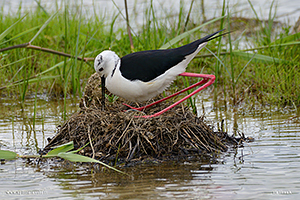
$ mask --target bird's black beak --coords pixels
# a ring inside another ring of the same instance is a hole
[[[105,109],[105,79],[104,75],[102,76],[101,77],[101,84],[102,96],[101,100],[102,108],[103,112]]]

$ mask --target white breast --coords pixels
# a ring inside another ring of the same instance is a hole
[[[112,93],[116,95],[124,98],[128,100],[137,102],[146,101],[150,99],[163,92],[176,78],[180,74],[184,72],[188,64],[200,50],[202,48],[207,44],[203,43],[203,44],[199,45],[198,49],[192,54],[186,57],[186,59],[179,63],[175,66],[171,68],[161,75],[149,82],[145,82],[138,80],[131,81],[127,79],[122,76],[118,66],[112,77],[110,73],[110,75],[106,77],[106,88]]]

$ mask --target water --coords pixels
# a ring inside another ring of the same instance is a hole
[[[83,0],[83,12],[88,15],[94,16],[95,12],[98,17],[104,17],[104,21],[111,21],[114,16],[121,11],[123,16],[119,16],[115,22],[120,26],[125,26],[126,24],[124,20],[125,12],[124,0],[114,0],[115,5],[112,0]],[[276,9],[276,20],[294,25],[297,20],[298,20],[300,11],[300,5],[298,0],[275,0],[273,7],[272,14],[274,14]],[[170,18],[172,15],[177,20],[180,7],[183,6],[183,10],[187,13],[192,0],[179,0],[175,1],[171,0],[156,0],[152,2],[154,7],[156,18],[161,19]],[[138,28],[145,23],[145,11],[150,9],[150,0],[130,0],[132,1],[127,1],[131,25],[134,29],[134,31],[138,32]],[[25,13],[29,10],[35,9],[37,6],[36,0],[28,0],[24,1],[18,0],[1,0],[0,4],[3,8],[4,15],[9,13],[13,14],[17,12],[22,1],[21,11]],[[255,15],[250,6],[247,0],[229,0],[229,6],[232,16],[255,18]],[[75,8],[81,4],[81,0],[76,0],[72,1],[66,0],[55,0],[50,1],[46,0],[39,0],[41,6],[45,8],[47,12],[51,10],[53,11],[65,7],[62,2],[66,2],[71,8]],[[222,10],[223,0],[204,0],[205,9],[204,13],[207,19],[221,16]],[[272,0],[250,0],[254,8],[258,15],[261,19],[268,19]],[[191,14],[191,18],[197,22],[204,20],[201,11],[201,1],[195,1]]]
[[[208,160],[184,162],[168,162],[160,164],[144,165],[123,169],[127,173],[132,174],[132,179],[112,172],[104,172],[92,173],[87,167],[70,164],[65,164],[61,168],[50,163],[29,163],[25,160],[19,159],[0,164],[0,199],[44,199],[49,198],[72,199],[300,199],[300,118],[295,116],[295,110],[287,110],[264,108],[257,109],[253,111],[231,110],[227,111],[223,108],[216,110],[212,109],[211,99],[204,99],[204,105],[207,118],[215,125],[225,118],[225,127],[228,132],[232,133],[237,129],[256,140],[236,150],[232,149],[215,160]],[[63,123],[62,115],[63,101],[51,101],[40,95],[38,102],[38,106],[35,129],[33,126],[34,99],[26,99],[24,110],[22,110],[19,102],[15,100],[0,98],[0,148],[14,151],[21,155],[36,154],[39,149],[45,147],[48,137],[54,137],[56,130],[56,126]],[[278,9],[279,20],[293,23],[298,19],[300,5],[297,0],[278,0]],[[106,10],[108,15],[117,12],[110,1],[97,0],[93,1],[84,1],[85,8],[91,7],[95,1],[97,11]],[[220,9],[221,1],[205,1],[207,18],[217,16]],[[270,1],[253,1],[252,2],[260,16],[267,18],[270,6]],[[2,0],[0,3],[3,7],[4,12],[15,12],[19,5],[19,0]],[[67,101],[67,111],[69,116],[78,110],[77,104],[79,100]],[[246,0],[239,3],[242,9],[241,15],[253,17]],[[157,8],[161,7],[162,13],[169,5],[168,1],[154,1]],[[24,9],[31,9],[37,5],[34,0],[23,1]],[[129,9],[139,8],[144,3],[129,1]],[[42,0],[41,4],[55,9],[55,6],[47,1]],[[142,24],[143,20],[138,18],[133,20],[137,27]],[[178,0],[172,6],[172,10],[178,13]],[[117,0],[117,4],[123,12],[123,0]],[[198,10],[193,10],[193,14],[196,19]],[[188,6],[191,1],[184,1]],[[120,19],[119,24],[125,23]]]
[[[300,119],[296,117],[293,110],[267,109],[257,109],[253,111],[231,110],[226,112],[222,107],[218,110],[212,109],[211,100],[208,98],[203,100],[207,119],[216,125],[225,118],[225,127],[229,133],[233,133],[234,127],[248,136],[254,137],[255,141],[244,145],[244,148],[232,149],[215,160],[203,160],[184,162],[168,162],[160,164],[145,164],[130,168],[122,169],[133,176],[131,178],[110,171],[93,173],[85,166],[80,166],[70,163],[66,163],[61,167],[47,161],[43,163],[29,163],[25,160],[19,159],[0,164],[0,199],[35,199],[40,198],[87,199],[300,199],[300,157],[299,153],[300,147]],[[1,149],[8,149],[21,154],[36,154],[39,148],[43,148],[47,143],[46,138],[54,136],[57,126],[63,122],[62,115],[63,101],[48,101],[41,98],[38,102],[38,117],[34,132],[32,126],[32,117],[34,101],[30,99],[26,100],[25,110],[21,112],[20,105],[14,101],[1,99],[0,106],[3,111],[0,118],[0,141]],[[68,116],[77,110],[76,100],[68,100]]]

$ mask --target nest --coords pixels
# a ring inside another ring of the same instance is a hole
[[[143,114],[135,111],[123,111],[126,107],[122,105],[122,99],[118,99],[112,103],[106,102],[105,110],[102,110],[101,97],[100,78],[97,74],[93,74],[90,78],[85,89],[85,94],[80,103],[80,110],[71,116],[60,128],[55,136],[49,140],[49,144],[45,147],[44,151],[48,151],[53,147],[73,140],[76,149],[88,144],[80,153],[108,163],[116,160],[127,163],[131,161],[140,161],[151,158],[158,159],[172,159],[185,158],[188,156],[200,156],[216,154],[227,151],[229,147],[239,145],[243,138],[236,138],[221,131],[214,131],[212,127],[206,124],[203,117],[196,117],[187,107],[179,106],[172,109],[163,114],[158,117],[146,119],[142,118],[136,118],[135,116]],[[153,108],[150,108],[148,112],[153,113],[167,107],[166,103],[162,103]]]

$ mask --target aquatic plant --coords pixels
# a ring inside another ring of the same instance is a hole
[[[5,150],[0,150],[0,160],[11,160],[19,158],[35,158],[39,159],[46,158],[59,157],[72,162],[78,162],[85,163],[83,162],[93,163],[97,163],[102,165],[107,168],[111,169],[119,173],[121,173],[127,175],[129,175],[117,169],[98,160],[85,156],[77,154],[76,153],[83,149],[87,144],[84,146],[76,150],[72,150],[74,149],[74,145],[73,141],[54,147],[45,155],[19,155],[16,153],[11,151]]]

